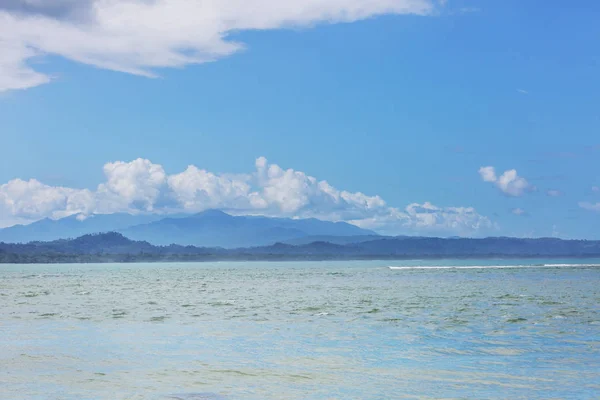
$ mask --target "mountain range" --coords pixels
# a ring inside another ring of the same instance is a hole
[[[13,243],[25,243],[33,241],[51,241],[62,239],[74,238],[88,234],[116,231],[136,225],[152,222],[165,217],[157,215],[134,215],[123,213],[116,214],[101,214],[88,216],[78,215],[69,216],[61,219],[55,220],[47,218],[27,225],[17,225],[0,229],[0,242]]]
[[[86,217],[76,215],[56,220],[46,219],[27,225],[21,225],[0,229],[0,242],[13,243],[25,243],[33,241],[50,241],[73,238],[89,234],[111,232],[117,232],[133,240],[144,241],[154,245],[168,245],[172,244],[228,248],[264,246],[278,242],[309,243],[318,239],[307,238],[330,238],[334,241],[349,237],[359,236],[377,237],[377,233],[343,222],[322,221],[314,218],[308,219],[272,218],[260,216],[234,216],[218,210],[208,210],[194,215],[176,215],[167,217],[155,215],[101,214]]]
[[[156,246],[144,241],[134,241],[114,232],[94,235],[87,235],[74,239],[18,244],[0,243],[0,263],[109,262],[249,260],[325,260],[443,258],[540,257],[600,257],[600,241],[566,240],[551,238],[527,239],[499,237],[476,239],[415,238],[405,237],[370,239],[361,242],[341,244],[320,241],[299,245],[277,243],[268,246],[231,249],[176,245]]]

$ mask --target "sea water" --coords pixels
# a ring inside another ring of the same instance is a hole
[[[250,262],[68,265],[0,265],[0,399],[394,399],[461,398],[492,399],[600,399],[600,260],[441,260],[437,261],[383,261],[254,263]]]

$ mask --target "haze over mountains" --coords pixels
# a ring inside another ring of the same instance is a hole
[[[318,260],[482,257],[600,257],[600,241],[566,240],[551,238],[529,239],[494,237],[479,239],[459,238],[411,237],[404,236],[386,237],[341,221],[336,223],[312,219],[271,218],[259,216],[233,216],[218,210],[210,210],[192,215],[179,215],[167,217],[123,214],[98,215],[84,219],[73,216],[58,220],[43,220],[27,226],[17,226],[0,230],[0,263],[96,262],[177,261],[242,260]]]
[[[564,240],[551,238],[529,239],[510,238],[454,239],[413,237],[382,238],[347,244],[337,244],[326,242],[317,242],[301,245],[278,243],[268,246],[232,249],[175,245],[163,246],[156,246],[144,241],[133,241],[118,233],[87,235],[74,239],[45,242],[34,242],[26,244],[14,244],[0,243],[0,263],[49,263],[82,262],[203,261],[230,260],[246,261],[253,260],[332,260],[377,259],[454,258],[479,258],[502,257],[508,258],[551,257],[600,257],[600,241]]]
[[[168,217],[124,214],[98,215],[83,219],[76,216],[55,220],[44,220],[25,226],[16,226],[0,230],[0,263],[174,261],[243,260],[318,260],[482,257],[600,257],[600,241],[566,240],[551,238],[530,239],[494,237],[480,239],[390,236],[380,236],[375,233],[344,222],[332,222],[310,219],[271,218],[259,216],[233,216],[219,210],[210,210],[192,215],[177,215]]]
[[[17,225],[0,229],[0,242],[13,243],[25,243],[33,241],[51,241],[61,239],[76,238],[87,234],[116,231],[136,225],[152,222],[165,217],[158,215],[133,215],[125,213],[119,213],[115,214],[110,214],[94,215],[84,218],[79,215],[74,215],[56,220],[47,218],[27,225]]]
[[[33,241],[49,241],[73,238],[88,234],[107,232],[119,232],[131,240],[145,241],[154,245],[167,245],[171,244],[230,248],[260,246],[265,246],[278,242],[299,241],[296,243],[307,243],[328,238],[333,242],[339,242],[348,237],[377,237],[377,233],[343,222],[333,222],[310,219],[273,218],[258,216],[233,216],[218,210],[208,210],[197,214],[169,216],[116,214],[106,215],[94,215],[84,219],[78,216],[72,216],[57,220],[46,219],[27,225],[19,225],[0,230],[0,242],[13,243],[25,243]]]

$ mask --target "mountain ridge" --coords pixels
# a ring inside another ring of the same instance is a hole
[[[376,235],[375,233],[344,222],[338,222],[322,221],[314,218],[306,219],[298,219],[257,216],[234,216],[218,210],[208,210],[182,218],[167,218],[141,225],[134,226],[117,231],[132,239],[147,241],[155,245],[164,245],[173,244],[231,248],[242,247],[262,246],[313,235],[351,236],[358,235]]]
[[[132,239],[146,241],[155,245],[179,244],[210,247],[214,246],[232,248],[270,245],[278,241],[283,241],[316,235],[336,236],[377,235],[376,233],[344,222],[323,221],[313,218],[303,219],[281,218],[258,216],[239,216],[231,215],[221,210],[210,209],[195,214],[153,215],[110,214],[97,214],[90,216],[74,215],[57,220],[45,219],[26,225],[18,225],[0,230],[0,242],[15,243],[27,243],[33,241],[50,241],[77,237],[88,234],[111,232],[119,232]]]
[[[231,249],[216,247],[203,247],[176,245],[156,246],[144,241],[135,241],[115,232],[100,234],[92,234],[73,239],[63,239],[50,242],[31,242],[27,244],[0,243],[0,263],[108,262],[165,261],[207,261],[230,260],[248,261],[257,260],[340,260],[440,258],[482,258],[501,257],[508,258],[555,257],[578,258],[600,257],[600,241],[580,240],[567,240],[551,238],[521,239],[523,238],[494,237],[477,239],[463,238],[414,238],[408,237],[387,238],[350,244],[341,244],[319,241],[301,245],[295,245],[278,242],[268,246]]]
[[[117,213],[113,214],[95,214],[89,215],[76,214],[59,219],[53,219],[47,218],[25,225],[16,225],[0,229],[0,242],[21,243],[25,243],[33,241],[50,241],[60,239],[74,238],[88,234],[106,232],[119,230],[127,227],[153,221],[165,217],[160,215],[135,215],[124,213]]]

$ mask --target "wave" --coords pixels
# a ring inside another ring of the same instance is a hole
[[[542,266],[547,267],[600,267],[600,264],[545,264]]]
[[[461,266],[389,266],[389,270],[407,270],[450,269],[523,269],[530,268],[528,269],[547,268],[596,268],[600,267],[600,264],[538,264],[534,265],[489,265]]]

